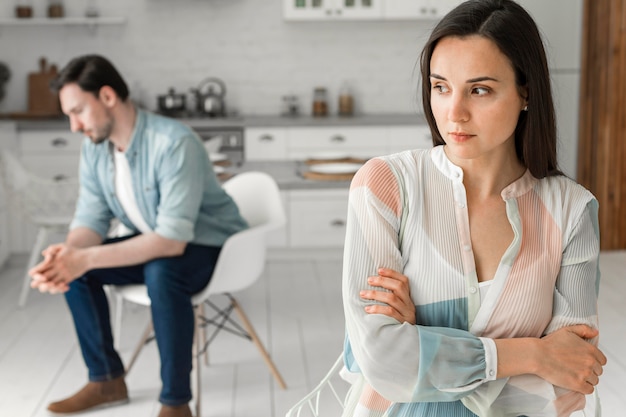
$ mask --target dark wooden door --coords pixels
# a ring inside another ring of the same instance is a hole
[[[600,223],[601,245],[602,250],[626,249],[626,0],[585,0],[584,5],[583,40],[579,134],[578,181],[594,193],[600,204]]]

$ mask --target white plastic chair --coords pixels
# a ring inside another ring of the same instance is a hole
[[[22,308],[25,304],[29,293],[31,279],[27,271],[36,264],[42,251],[48,242],[48,236],[54,233],[66,232],[71,221],[75,208],[79,187],[77,178],[66,178],[54,179],[42,178],[27,170],[15,156],[7,151],[0,151],[0,166],[5,182],[6,193],[13,208],[26,214],[31,221],[38,229],[37,235],[31,251],[19,298],[18,305]]]
[[[348,383],[341,378],[340,373],[343,368],[343,356],[341,353],[328,372],[314,389],[287,411],[285,417],[306,417],[310,416],[315,417],[340,417],[345,407],[348,394],[342,396],[336,384],[340,383],[344,385]]]
[[[284,227],[286,218],[279,191],[275,181],[268,174],[260,172],[245,172],[237,175],[223,184],[223,188],[233,198],[250,227],[233,235],[225,242],[210,281],[206,288],[192,297],[198,330],[194,336],[194,373],[196,416],[201,416],[200,403],[201,383],[198,356],[204,352],[219,330],[225,329],[249,339],[255,344],[280,387],[285,389],[286,385],[275,365],[268,354],[243,310],[231,293],[248,288],[260,277],[264,269],[266,258],[267,237],[269,233]],[[118,341],[121,333],[123,302],[130,302],[149,307],[150,302],[145,285],[113,286],[112,292],[116,297],[116,309],[114,331],[114,340]],[[149,341],[152,333],[152,323],[150,322],[131,358],[126,373],[130,371],[143,346]],[[219,309],[209,301],[209,297],[220,294],[227,295],[230,305],[225,309]],[[206,304],[217,312],[217,318],[205,318],[203,309]],[[216,329],[212,336],[207,340],[204,327],[208,325],[215,325]],[[233,310],[237,311],[242,327],[230,317]]]

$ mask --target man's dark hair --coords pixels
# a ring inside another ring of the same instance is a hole
[[[76,83],[83,91],[90,92],[98,98],[100,90],[103,86],[107,86],[111,87],[123,102],[128,98],[129,94],[127,85],[117,70],[110,61],[103,57],[98,55],[85,55],[74,58],[64,67],[56,78],[51,82],[50,86],[53,91],[58,92],[64,86],[71,83]]]
[[[522,7],[512,0],[470,0],[462,3],[446,15],[435,27],[424,47],[420,59],[422,94],[424,113],[431,130],[434,145],[440,145],[445,143],[437,128],[431,106],[430,64],[433,52],[439,41],[446,37],[456,37],[463,38],[475,35],[491,40],[510,61],[513,67],[518,88],[525,88],[527,92],[528,111],[521,111],[515,131],[515,145],[518,159],[537,179],[553,175],[562,175],[557,166],[557,143],[555,113],[551,89],[549,72],[546,55],[539,31],[533,19]]]

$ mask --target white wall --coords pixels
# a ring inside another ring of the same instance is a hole
[[[79,54],[96,52],[108,56],[119,68],[135,92],[152,108],[156,106],[156,95],[165,93],[170,85],[183,92],[198,85],[204,77],[215,76],[226,81],[228,104],[247,114],[276,114],[280,108],[280,96],[289,93],[298,94],[305,110],[310,112],[311,92],[316,85],[329,87],[333,112],[338,88],[342,80],[348,80],[354,86],[358,109],[368,112],[408,112],[416,110],[414,68],[419,51],[433,22],[320,22],[293,23],[282,20],[282,0],[100,0],[101,15],[123,16],[128,19],[126,25],[99,27],[93,35],[86,27],[0,27],[0,59],[9,65],[14,75],[8,87],[8,96],[0,105],[0,112],[26,110],[26,74],[37,69],[38,58],[43,55],[61,67],[71,58]],[[82,15],[85,2],[77,0],[65,0],[66,15]],[[0,16],[10,16],[13,11],[13,0],[0,4]],[[34,0],[37,15],[44,15],[45,0]]]
[[[29,26],[0,26],[0,60],[8,64],[14,74],[7,87],[7,96],[0,104],[0,113],[26,110],[27,73],[37,70],[38,57],[44,56],[61,67],[74,56],[85,53],[99,53],[109,57],[121,71],[129,83],[135,99],[143,102],[150,108],[156,107],[156,96],[165,93],[170,85],[182,92],[196,86],[206,77],[215,76],[226,81],[228,106],[246,114],[277,114],[280,110],[281,95],[298,94],[304,113],[310,112],[311,94],[315,85],[329,88],[330,112],[335,112],[338,88],[343,80],[349,81],[354,89],[357,111],[372,113],[405,113],[421,110],[417,94],[418,77],[414,69],[419,52],[432,25],[432,21],[350,22],[285,22],[282,18],[282,0],[97,0],[102,16],[124,16],[128,22],[120,26],[100,26],[93,32],[85,27]],[[564,170],[571,175],[575,173],[581,14],[582,0],[519,0],[534,15],[547,39],[547,46],[555,84],[558,109],[561,159]],[[82,16],[86,0],[64,0],[67,16]],[[12,16],[15,1],[1,1],[0,17]],[[45,16],[46,0],[33,0],[36,16]]]

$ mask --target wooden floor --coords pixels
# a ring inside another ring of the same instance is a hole
[[[210,347],[210,366],[202,369],[203,387],[202,391],[203,417],[279,417],[318,382],[342,350],[344,325],[340,291],[341,260],[321,259],[317,260],[270,260],[263,278],[250,289],[237,296],[274,359],[288,386],[288,390],[281,390],[274,381],[253,345],[248,341],[229,334],[221,334]],[[86,373],[63,297],[31,292],[26,307],[19,310],[17,302],[26,256],[14,256],[0,273],[0,417],[32,417],[47,416],[46,405],[75,391],[86,381]],[[601,347],[610,359],[599,387],[602,399],[604,417],[620,417],[626,415],[626,396],[623,392],[626,380],[626,251],[602,254],[601,268],[603,273],[600,296]],[[156,416],[159,409],[157,399],[160,387],[156,347],[152,343],[144,351],[127,379],[131,400],[129,405],[88,413],[89,417]],[[120,352],[126,361],[147,319],[147,309],[126,306]]]

